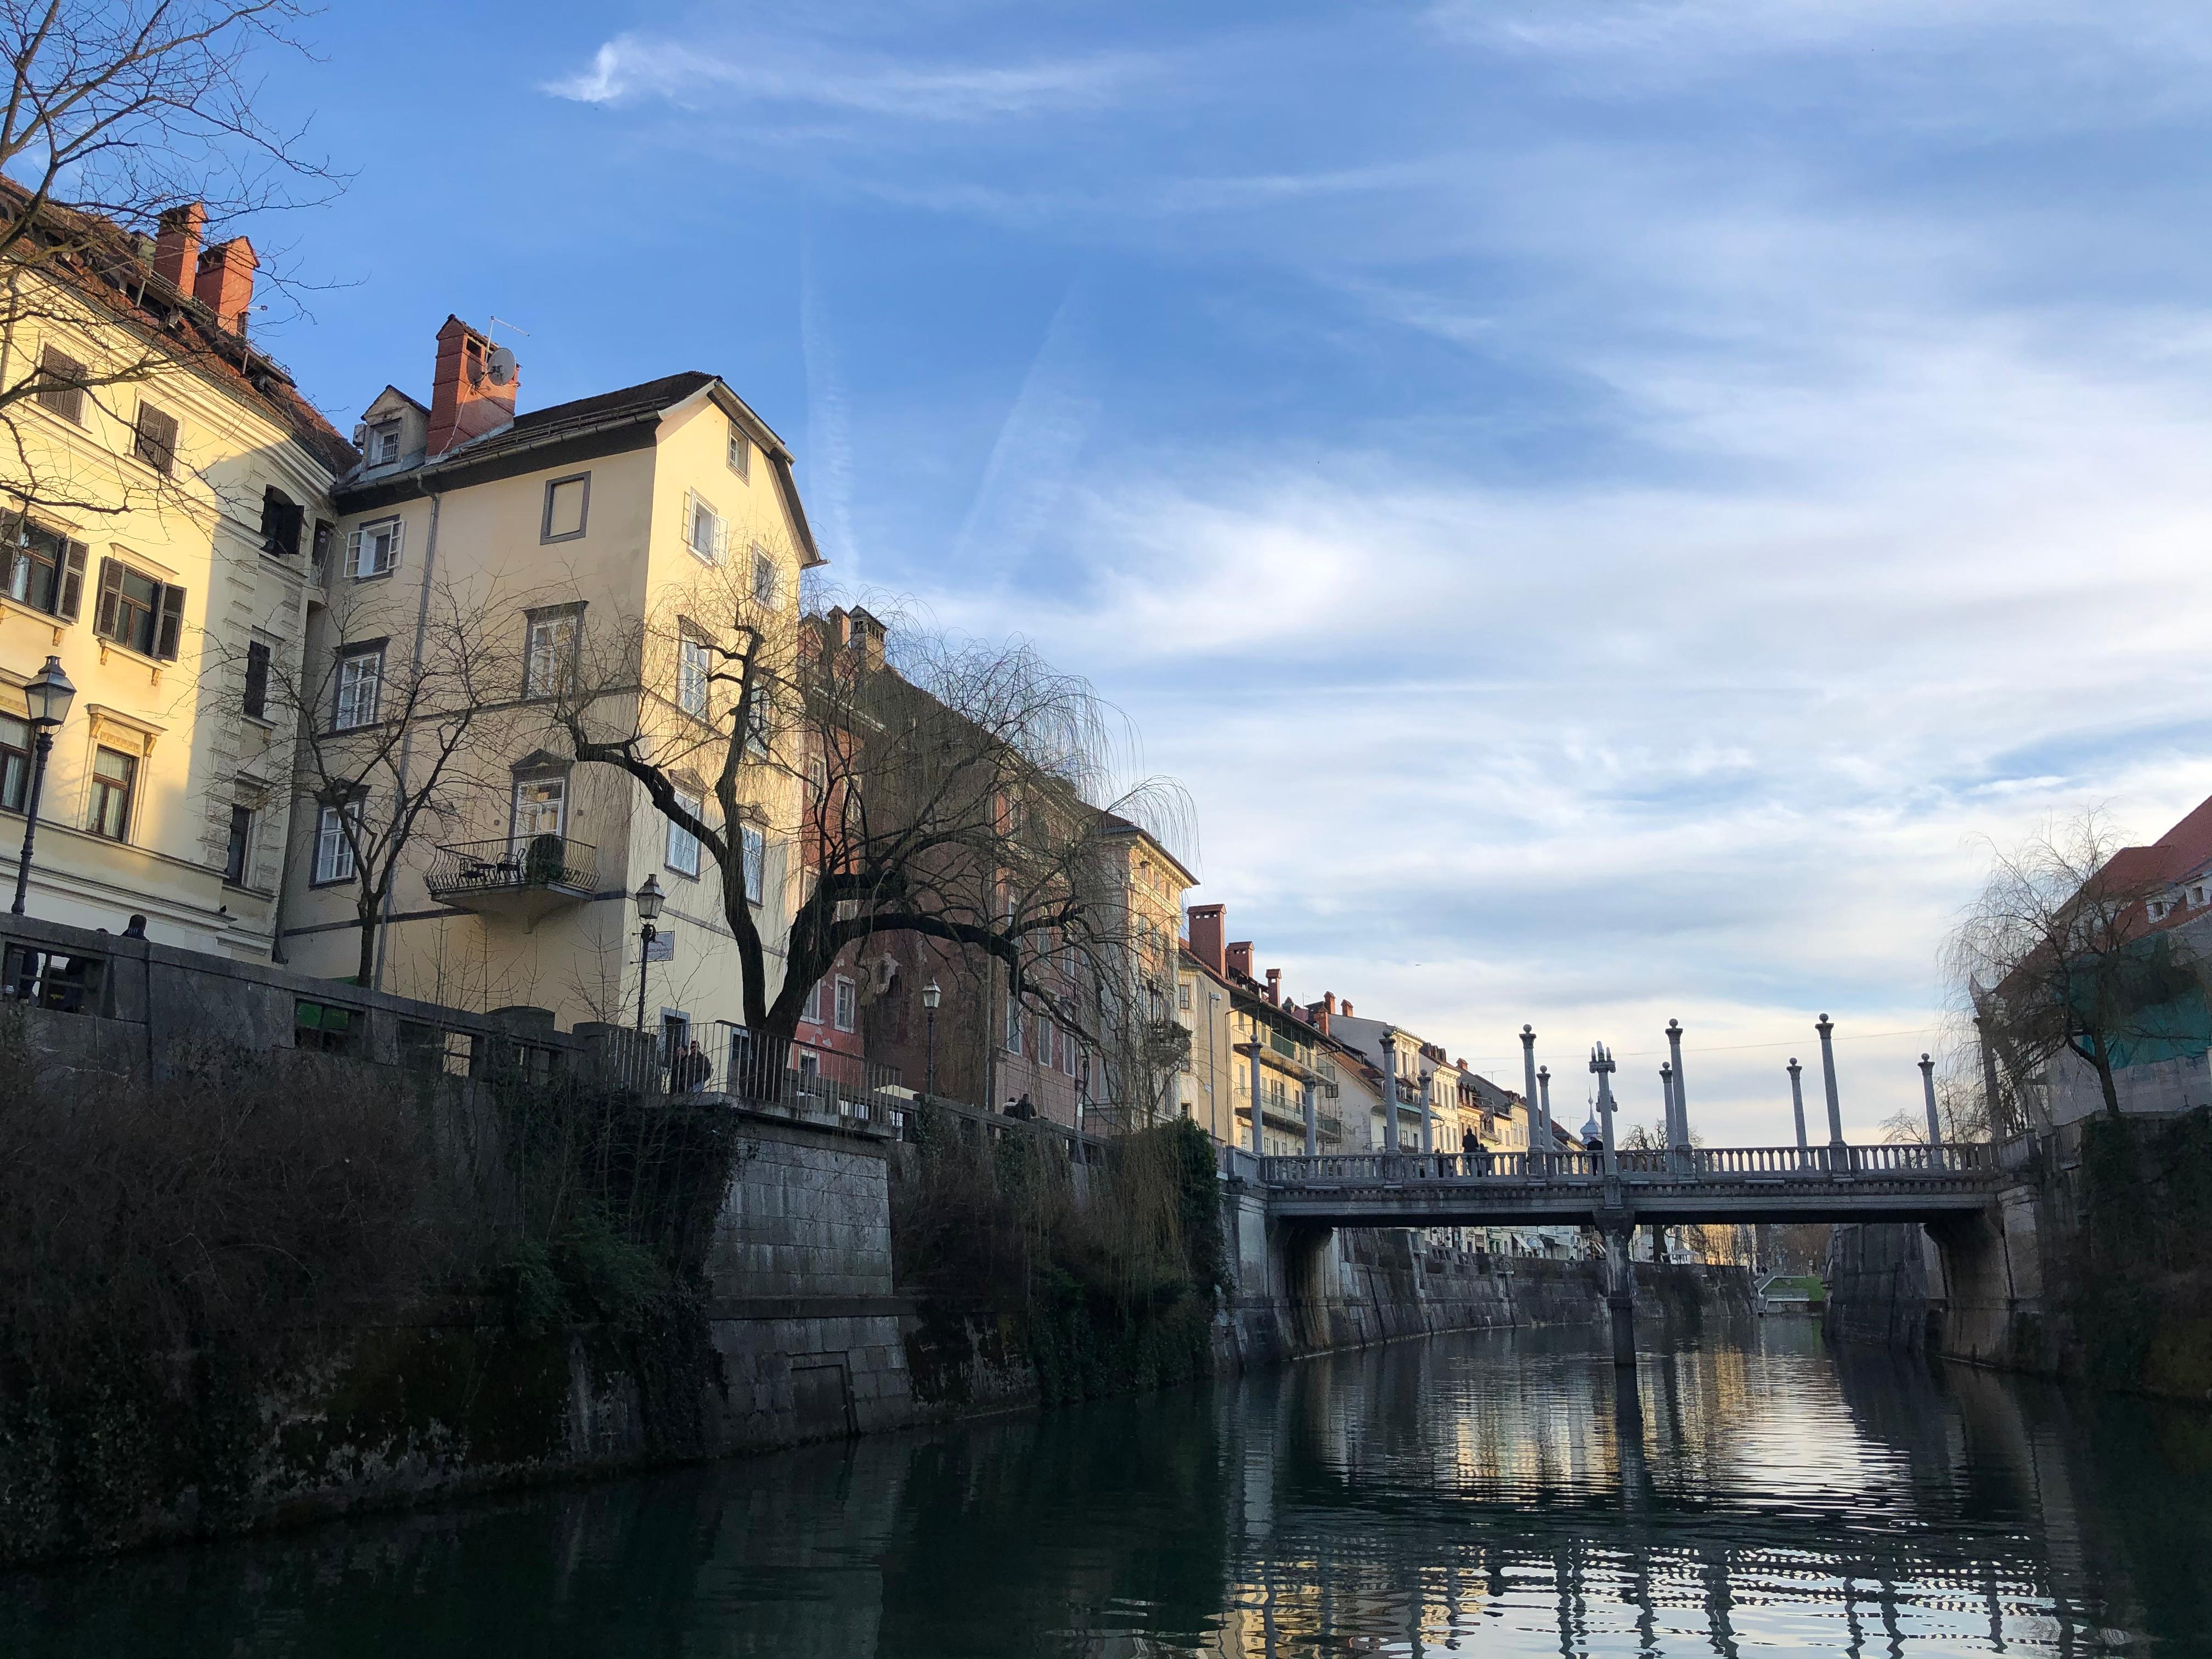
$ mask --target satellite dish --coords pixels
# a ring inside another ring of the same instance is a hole
[[[489,352],[488,361],[488,375],[492,383],[500,386],[507,385],[514,380],[518,368],[513,351],[503,345],[495,345]]]
[[[368,427],[365,422],[357,424],[353,432],[353,442],[356,448],[365,447],[368,434]]]

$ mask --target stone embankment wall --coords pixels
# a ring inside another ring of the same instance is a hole
[[[1966,1361],[2179,1398],[2212,1400],[2212,1109],[2200,1109],[2165,1118],[2089,1119],[2043,1138],[2034,1159],[1983,1213],[1924,1227],[1905,1223],[1837,1227],[1832,1235],[1828,1331],[1838,1339],[1877,1342]]]

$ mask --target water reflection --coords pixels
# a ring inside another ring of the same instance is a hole
[[[1630,1395],[1597,1343],[1577,1332],[1450,1337],[1311,1362],[1229,1387],[849,1446],[6,1581],[0,1648],[10,1653],[821,1656],[1085,1656],[1404,1654],[2089,1653],[2203,1650],[2212,1509],[2212,1417],[2130,1401],[2087,1401],[2005,1377],[1824,1352],[1809,1326],[1775,1324],[1646,1357]]]

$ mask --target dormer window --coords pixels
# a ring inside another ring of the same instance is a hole
[[[374,423],[368,429],[366,465],[380,466],[396,463],[401,457],[401,421],[395,418]]]

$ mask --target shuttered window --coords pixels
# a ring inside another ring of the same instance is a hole
[[[84,365],[51,346],[41,350],[40,386],[35,394],[37,403],[73,423],[82,424]]]
[[[360,526],[348,534],[348,574],[358,580],[388,574],[398,565],[404,542],[404,522],[397,517]]]
[[[161,660],[174,660],[179,654],[186,591],[137,570],[112,557],[101,561],[95,633],[112,642]]]
[[[0,549],[0,590],[9,598],[63,621],[75,621],[80,611],[88,550],[82,544],[69,540],[27,522],[20,527],[14,546]]]
[[[139,404],[133,440],[133,455],[165,476],[173,471],[179,430],[178,419],[152,404],[143,400]]]
[[[694,491],[686,493],[683,531],[685,545],[698,557],[710,563],[720,563],[726,551],[727,526],[711,503]]]
[[[299,553],[305,525],[305,509],[279,489],[270,487],[264,489],[260,528],[264,551],[274,556],[294,557]]]

